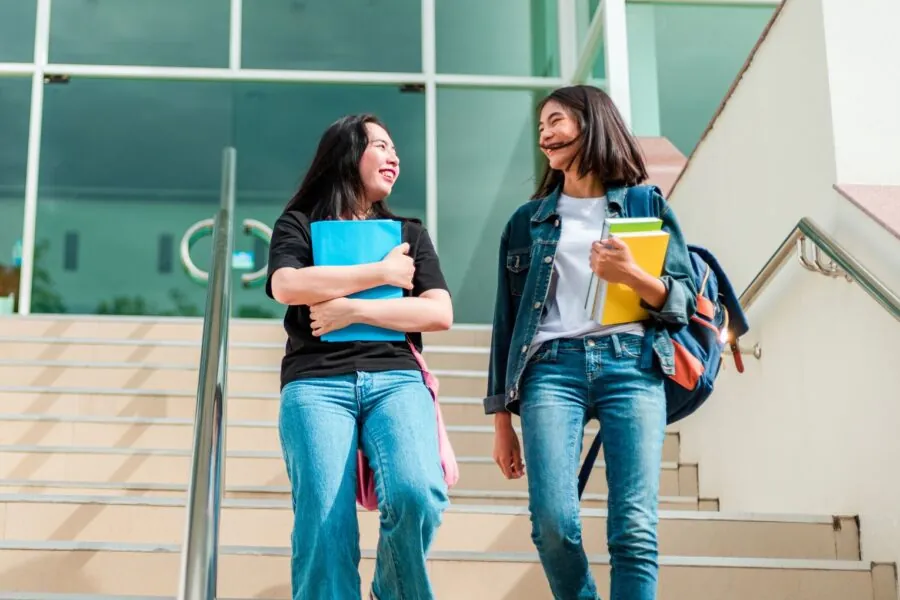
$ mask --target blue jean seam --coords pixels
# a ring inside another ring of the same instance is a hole
[[[377,486],[381,488],[384,505],[383,510],[392,523],[396,524],[398,520],[397,516],[391,509],[391,505],[389,501],[388,487],[386,474],[387,468],[387,463],[380,443],[373,437],[372,445],[378,457],[380,477],[376,478]],[[393,542],[392,538],[389,537],[386,542],[390,550],[390,559],[395,575],[399,574],[399,564],[397,560],[398,551]],[[400,600],[407,598],[404,592],[402,579],[399,576],[394,578],[398,591]],[[382,534],[380,529],[379,538]]]

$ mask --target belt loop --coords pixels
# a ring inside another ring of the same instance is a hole
[[[618,334],[613,334],[610,336],[613,346],[615,358],[621,358],[622,354],[622,347],[620,339]]]
[[[555,339],[551,341],[550,349],[549,360],[556,362],[557,356],[559,345],[559,339]]]

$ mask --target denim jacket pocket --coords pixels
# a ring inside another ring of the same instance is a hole
[[[506,259],[506,265],[510,288],[510,293],[515,296],[521,296],[523,295],[530,265],[531,252],[531,248],[525,248],[508,251]]]

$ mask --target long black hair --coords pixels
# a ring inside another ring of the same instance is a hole
[[[363,214],[369,208],[365,201],[365,190],[359,170],[360,162],[369,142],[366,124],[370,123],[388,129],[376,116],[369,114],[358,114],[345,116],[331,124],[322,135],[314,157],[298,190],[287,204],[285,211],[295,210],[304,213],[311,221],[353,218]],[[372,203],[369,215],[375,218],[397,219],[386,206],[385,200]]]
[[[538,114],[550,100],[558,102],[580,123],[580,135],[574,142],[579,147],[573,161],[577,164],[579,177],[595,174],[605,186],[635,186],[646,180],[648,175],[639,145],[632,135],[612,100],[604,91],[592,86],[576,85],[557,89],[544,99],[537,108]],[[544,198],[564,183],[564,171],[552,169],[548,162],[533,199]]]

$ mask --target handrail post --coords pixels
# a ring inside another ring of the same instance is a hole
[[[212,255],[213,265],[210,274],[202,338],[191,470],[187,504],[187,517],[181,563],[178,600],[212,600],[216,599],[219,521],[223,484],[225,437],[224,427],[227,367],[228,329],[231,306],[231,258],[233,250],[233,221],[234,217],[236,150],[231,147],[224,149],[220,206],[216,216]]]

